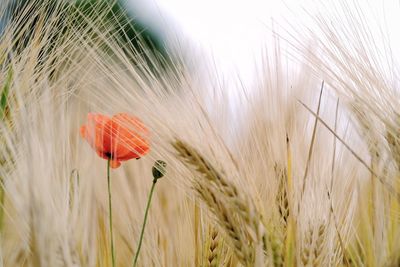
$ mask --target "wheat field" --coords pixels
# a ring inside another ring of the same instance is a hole
[[[387,35],[388,28],[377,20],[375,25],[382,35],[373,35],[357,2],[338,1],[330,17],[321,12],[318,16],[304,15],[317,22],[313,28],[301,23],[294,23],[280,31],[265,28],[272,41],[265,46],[252,88],[241,86],[239,80],[234,80],[235,88],[221,78],[212,64],[199,61],[202,53],[189,45],[184,52],[185,41],[171,38],[171,59],[156,53],[137,35],[140,47],[135,47],[120,38],[125,26],[107,22],[104,18],[111,10],[111,6],[93,7],[95,14],[84,14],[68,1],[31,0],[13,17],[9,12],[10,0],[0,2],[0,18],[6,22],[0,34],[0,178],[0,266],[113,266],[111,243],[115,252],[115,266],[133,266],[150,188],[152,184],[155,161],[161,160],[167,163],[155,188],[137,264],[141,266],[400,266],[400,131],[399,78],[394,48]],[[107,161],[98,156],[79,134],[89,112],[111,115],[121,112],[136,115],[150,131],[150,152],[137,160],[125,161],[118,169],[111,169],[112,221],[111,228],[107,186]],[[236,88],[240,89],[235,101],[228,93]]]

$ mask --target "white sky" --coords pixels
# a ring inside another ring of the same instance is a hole
[[[328,17],[331,9],[328,1],[323,2],[316,0],[284,0],[285,4],[278,0],[127,0],[141,12],[138,18],[146,21],[161,32],[175,31],[173,24],[190,40],[204,49],[204,54],[212,54],[218,66],[224,73],[235,72],[240,72],[243,79],[249,81],[253,79],[254,60],[263,48],[271,26],[271,17],[283,24],[285,20],[290,23],[297,23],[291,11],[299,10],[300,5],[312,14],[319,13],[318,9],[307,9],[308,6],[315,7],[317,1]],[[390,36],[394,54],[399,55],[396,51],[400,46],[398,25],[400,25],[400,10],[398,0],[354,0],[347,3],[355,3],[364,9],[367,22],[375,20],[385,25]]]

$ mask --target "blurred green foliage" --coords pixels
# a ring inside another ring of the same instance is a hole
[[[7,101],[12,80],[13,76],[13,72],[12,68],[9,68],[4,84],[2,88],[0,100],[0,119],[2,120],[6,116],[7,106]]]
[[[39,14],[34,11],[39,7],[43,9],[40,14],[45,21],[54,18],[51,16],[61,9],[68,17],[68,21],[61,19],[57,20],[45,49],[41,50],[38,60],[39,63],[48,59],[47,56],[61,38],[65,38],[65,33],[72,28],[83,30],[86,39],[91,38],[96,41],[97,34],[89,23],[96,22],[96,29],[113,36],[121,48],[131,60],[134,64],[138,55],[148,66],[148,68],[154,72],[158,72],[166,67],[172,61],[165,47],[161,38],[147,27],[138,21],[133,21],[134,13],[127,10],[120,0],[76,0],[71,2],[47,0],[35,0],[34,4],[29,0],[13,0],[10,5],[8,13],[12,15],[10,19],[17,19],[21,21],[31,21],[30,32],[20,35],[18,31],[14,35],[20,37],[15,45],[17,51],[24,48],[31,40],[36,25],[39,19]],[[113,50],[104,46],[105,50],[112,55]]]

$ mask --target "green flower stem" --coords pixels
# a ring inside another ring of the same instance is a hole
[[[146,208],[145,212],[144,219],[142,227],[139,241],[134,260],[133,265],[133,267],[135,267],[137,264],[138,258],[140,251],[142,243],[145,227],[147,220],[149,208],[151,203],[152,197],[157,180],[155,177],[153,180],[153,183],[150,191]]]
[[[115,267],[115,256],[114,247],[113,236],[112,209],[111,189],[110,174],[110,163],[111,159],[108,159],[107,164],[107,174],[108,190],[109,208],[109,221],[110,239],[111,250],[112,262],[112,266]]]

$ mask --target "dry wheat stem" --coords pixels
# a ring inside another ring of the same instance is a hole
[[[317,118],[319,122],[327,128],[343,145],[367,170],[382,183],[389,192],[395,197],[398,202],[400,202],[400,193],[399,193],[394,189],[392,185],[387,182],[384,178],[374,172],[371,168],[354,150],[339,136],[331,129],[329,125],[325,122],[316,114],[308,107],[303,103],[304,102],[299,101],[309,112]]]
[[[303,177],[303,182],[302,189],[300,197],[299,205],[299,209],[300,209],[303,196],[305,191],[307,180],[309,167],[313,151],[314,144],[316,137],[318,120],[316,116],[314,124],[313,129],[310,146],[309,147],[308,153],[305,170]],[[319,116],[323,91],[324,85],[324,81],[322,81],[317,108],[317,113],[316,111],[317,116]]]

